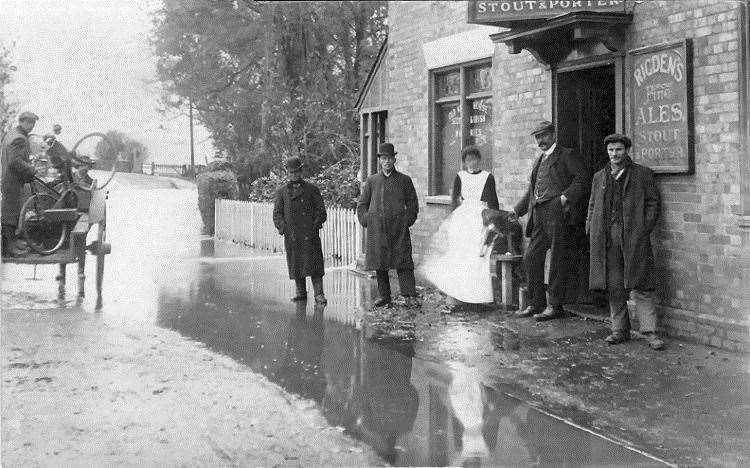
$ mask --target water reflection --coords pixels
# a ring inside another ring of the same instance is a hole
[[[621,465],[648,466],[658,465],[653,460],[559,421],[483,384],[474,370],[461,365],[432,362],[419,359],[413,344],[385,345],[368,339],[351,318],[355,303],[329,287],[330,306],[287,302],[288,292],[278,290],[292,286],[284,274],[283,260],[263,260],[243,267],[230,263],[212,263],[200,265],[196,277],[181,285],[172,282],[161,287],[158,304],[158,325],[173,329],[245,364],[291,392],[316,401],[330,424],[344,427],[347,432],[371,445],[379,455],[394,465],[579,466]],[[355,287],[368,291],[343,291],[350,296],[363,297],[369,293],[369,284],[358,280],[348,286],[339,284],[339,290]],[[329,283],[350,276],[344,272],[326,275]]]

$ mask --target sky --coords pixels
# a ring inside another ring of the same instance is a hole
[[[150,12],[159,6],[158,0],[0,0],[0,41],[11,50],[11,62],[17,67],[9,90],[20,111],[30,110],[40,116],[33,133],[49,133],[54,123],[62,124],[61,140],[70,148],[84,134],[97,131],[119,130],[145,144],[149,150],[149,160],[159,163],[187,164],[190,160],[188,120],[186,116],[162,115],[157,111],[159,91],[155,81],[155,59],[148,43],[152,20]],[[198,125],[195,130],[196,164],[210,160],[214,153],[207,131]]]

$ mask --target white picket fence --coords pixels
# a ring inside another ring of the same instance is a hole
[[[244,201],[217,199],[215,203],[215,235],[217,239],[240,243],[254,248],[276,252],[284,252],[284,239],[277,231],[273,223],[273,204]],[[338,265],[349,265],[357,261],[360,237],[355,210],[332,207],[327,207],[327,220],[320,232],[324,257]]]

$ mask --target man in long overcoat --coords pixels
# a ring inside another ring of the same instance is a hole
[[[416,292],[411,242],[409,228],[416,222],[418,211],[418,200],[411,178],[395,169],[396,152],[392,143],[384,143],[379,146],[378,157],[381,171],[369,177],[365,183],[357,205],[357,214],[360,224],[367,229],[365,268],[376,271],[379,295],[374,305],[378,307],[388,305],[391,301],[391,291],[388,270],[397,269],[401,294],[406,298],[407,306],[414,307],[419,305]]]
[[[534,163],[528,188],[524,196],[514,207],[515,214],[520,217],[528,213],[529,217],[526,227],[526,235],[531,239],[524,258],[528,285],[529,307],[515,314],[520,317],[534,316],[537,322],[564,317],[563,305],[566,295],[565,291],[569,266],[567,251],[568,238],[572,233],[571,225],[582,224],[585,219],[585,198],[588,192],[590,174],[582,159],[571,149],[558,145],[554,125],[548,121],[541,121],[532,132],[542,153]],[[549,248],[550,252],[549,285],[545,292],[544,272],[546,252]],[[550,295],[548,305],[546,291]]]
[[[10,255],[20,255],[29,251],[25,242],[17,238],[18,219],[23,202],[23,185],[33,180],[36,171],[29,158],[31,151],[28,137],[39,117],[31,112],[22,112],[19,117],[19,125],[10,131],[3,139],[0,156],[2,163],[2,231],[3,251]]]
[[[611,162],[594,175],[586,225],[590,243],[590,276],[589,285],[590,289],[607,290],[612,322],[612,334],[605,339],[609,344],[617,344],[630,339],[630,325],[627,302],[630,291],[632,291],[639,317],[640,329],[653,349],[662,349],[663,343],[656,335],[656,315],[653,301],[654,277],[654,262],[650,237],[659,215],[660,198],[653,171],[632,161],[628,154],[632,144],[629,137],[619,134],[613,134],[606,137],[604,141]]]
[[[324,263],[319,232],[327,218],[325,206],[319,189],[314,185],[302,179],[302,163],[299,157],[289,157],[285,163],[289,180],[276,191],[273,214],[274,224],[280,235],[284,235],[284,240],[289,276],[296,283],[296,293],[292,301],[303,301],[307,300],[306,277],[311,276],[316,302],[323,304],[327,302],[323,290]]]

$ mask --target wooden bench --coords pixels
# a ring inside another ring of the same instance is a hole
[[[515,305],[513,291],[517,291],[520,285],[515,283],[515,277],[513,273],[514,268],[520,265],[523,259],[523,255],[501,254],[492,254],[490,263],[491,267],[491,275],[499,280],[501,296],[497,302],[502,305]],[[498,272],[498,263],[500,266]]]

